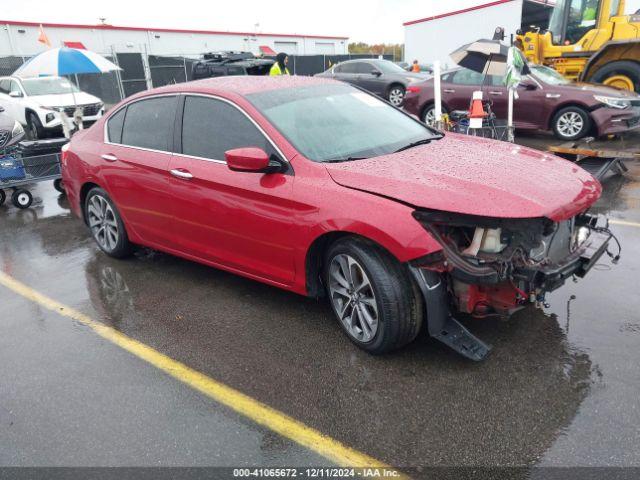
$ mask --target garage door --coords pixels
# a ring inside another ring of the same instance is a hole
[[[293,55],[298,53],[298,43],[296,42],[275,42],[275,50],[278,52],[283,52],[288,54]]]
[[[335,44],[334,42],[316,42],[315,45],[315,53],[318,54],[333,55],[336,53]]]

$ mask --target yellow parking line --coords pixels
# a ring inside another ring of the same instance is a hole
[[[627,221],[621,220],[613,220],[609,220],[610,225],[611,224],[623,226],[629,226],[633,227],[640,228],[640,223]]]
[[[367,467],[392,468],[380,461],[355,450],[284,414],[165,355],[150,347],[65,305],[42,294],[0,271],[0,284],[27,299],[49,310],[74,320],[92,329],[95,333],[205,395],[257,423],[305,447],[343,467]]]

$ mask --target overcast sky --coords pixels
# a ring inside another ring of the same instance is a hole
[[[263,0],[181,0],[177,2],[165,0],[21,0],[17,1],[3,0],[12,4],[0,14],[2,19],[60,23],[79,23],[96,24],[99,17],[106,17],[106,22],[114,25],[177,28],[231,31],[254,31],[256,22],[260,24],[258,31],[269,33],[292,33],[348,36],[353,41],[363,41],[371,43],[388,42],[403,42],[403,22],[489,2],[489,0]],[[627,10],[634,12],[640,8],[640,0],[627,0]],[[495,26],[488,26],[492,32]]]

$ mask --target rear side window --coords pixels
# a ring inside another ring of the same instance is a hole
[[[108,137],[109,142],[119,144],[122,142],[122,137],[123,127],[126,109],[125,107],[109,118],[107,125]]]
[[[0,80],[0,93],[3,93],[8,94],[9,92],[9,84],[10,84],[9,80],[5,79],[4,80]]]
[[[131,103],[127,108],[122,134],[122,144],[130,146],[166,151],[170,151],[170,141],[172,137],[175,114],[176,97],[158,97]]]
[[[346,63],[341,66],[340,74],[341,73],[349,74],[353,74],[357,73],[358,63]]]
[[[356,63],[355,65],[356,73],[363,74],[370,74],[374,71],[378,71],[378,70],[374,65],[367,63]]]
[[[257,147],[265,150],[268,154],[272,153],[272,149],[266,138],[246,116],[236,108],[222,101],[204,97],[187,96],[185,100],[182,133],[182,154],[209,159],[224,161],[227,150],[245,147]]]

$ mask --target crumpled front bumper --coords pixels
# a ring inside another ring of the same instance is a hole
[[[607,135],[622,133],[640,128],[640,107],[635,107],[622,110],[611,108],[600,108],[592,111],[591,115],[598,130],[598,134],[602,136]]]
[[[527,281],[546,292],[554,291],[563,285],[567,279],[575,275],[582,278],[593,268],[608,249],[609,243],[613,237],[611,233],[598,230],[593,230],[581,249],[568,257],[561,263],[555,265],[531,268],[519,268],[514,273],[514,277]]]

